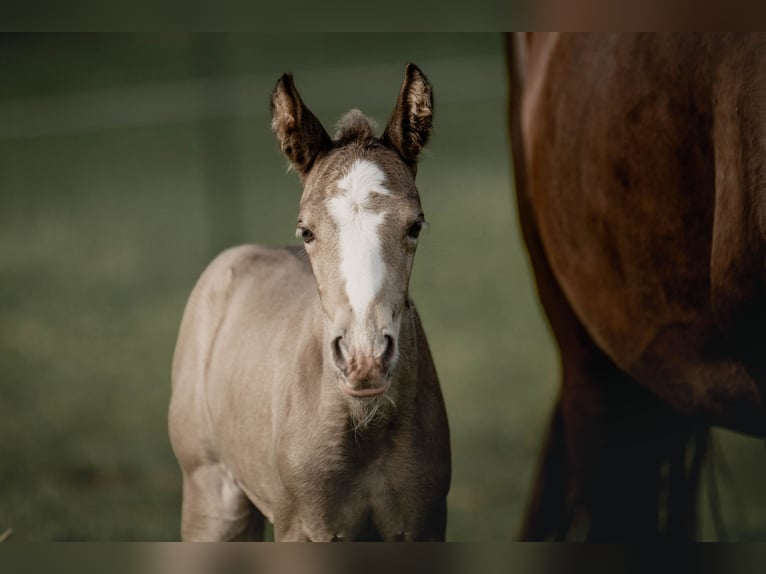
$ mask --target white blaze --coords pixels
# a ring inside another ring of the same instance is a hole
[[[384,219],[386,213],[376,213],[370,210],[368,201],[371,194],[389,194],[388,190],[382,185],[385,177],[381,169],[371,161],[357,160],[352,165],[346,175],[337,182],[337,187],[343,191],[328,201],[329,211],[338,226],[341,262],[340,270],[346,285],[346,289],[353,311],[358,318],[363,318],[368,307],[381,287],[385,276],[385,264],[382,257],[377,227]]]

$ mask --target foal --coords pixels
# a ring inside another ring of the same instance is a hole
[[[272,96],[272,126],[281,148],[304,184],[296,230],[304,250],[246,245],[227,250],[211,263],[194,288],[183,317],[173,363],[173,388],[169,414],[170,440],[183,472],[182,536],[186,540],[263,539],[264,516],[274,524],[275,540],[444,540],[446,522],[446,499],[450,482],[450,448],[446,412],[429,348],[417,313],[408,295],[408,282],[424,218],[414,180],[418,154],[428,139],[432,122],[432,88],[419,68],[409,64],[395,109],[383,135],[376,137],[372,123],[356,109],[345,115],[332,139],[302,101],[289,74],[279,79]]]

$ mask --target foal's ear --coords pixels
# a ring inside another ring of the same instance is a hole
[[[391,118],[382,136],[384,142],[395,149],[407,164],[414,177],[417,169],[417,159],[421,150],[425,145],[430,135],[432,124],[433,103],[431,86],[426,77],[418,67],[411,63],[406,66],[405,76],[396,105]]]
[[[275,133],[281,149],[302,178],[309,172],[318,156],[332,146],[331,139],[319,121],[314,115],[303,103],[290,74],[284,74],[278,81],[273,92],[271,101],[272,121],[272,129]]]

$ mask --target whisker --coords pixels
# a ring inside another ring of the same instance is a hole
[[[388,418],[389,411],[396,409],[396,403],[392,397],[387,394],[382,396],[377,397],[353,404],[350,413],[352,425],[349,431],[354,433],[355,440],[367,430],[374,428],[379,424],[385,422]]]

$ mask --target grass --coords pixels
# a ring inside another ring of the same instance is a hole
[[[153,122],[144,125],[0,140],[0,373],[0,531],[13,528],[12,541],[65,540],[173,540],[179,538],[180,476],[167,439],[166,422],[170,363],[184,302],[203,267],[220,249],[238,242],[292,244],[299,192],[297,176],[287,173],[269,130],[268,87],[252,95],[252,109],[236,118],[216,117],[200,121]],[[328,127],[352,105],[384,122],[393,106],[405,60],[439,63],[424,68],[436,88],[436,132],[420,167],[418,182],[430,229],[423,235],[412,279],[412,293],[425,323],[443,387],[452,429],[454,468],[447,533],[450,540],[511,540],[518,527],[544,425],[555,392],[558,368],[553,345],[536,299],[514,212],[505,128],[505,100],[500,38],[493,35],[402,35],[376,36],[223,37],[211,64],[193,59],[194,43],[186,36],[13,40],[2,61],[16,79],[0,88],[0,111],[4,99],[98,90],[145,83],[176,82],[198,75],[259,74],[275,78],[285,69],[324,71],[333,79],[345,65],[354,70],[345,85],[309,81],[302,96]],[[724,512],[735,538],[748,539],[765,535],[763,482],[766,466],[761,444],[729,433],[718,433],[736,484],[725,483]],[[466,90],[461,59],[471,56],[487,63]],[[742,492],[749,516],[741,517],[731,492]],[[355,67],[366,64],[382,70],[379,78]],[[703,536],[713,537],[708,516]]]

